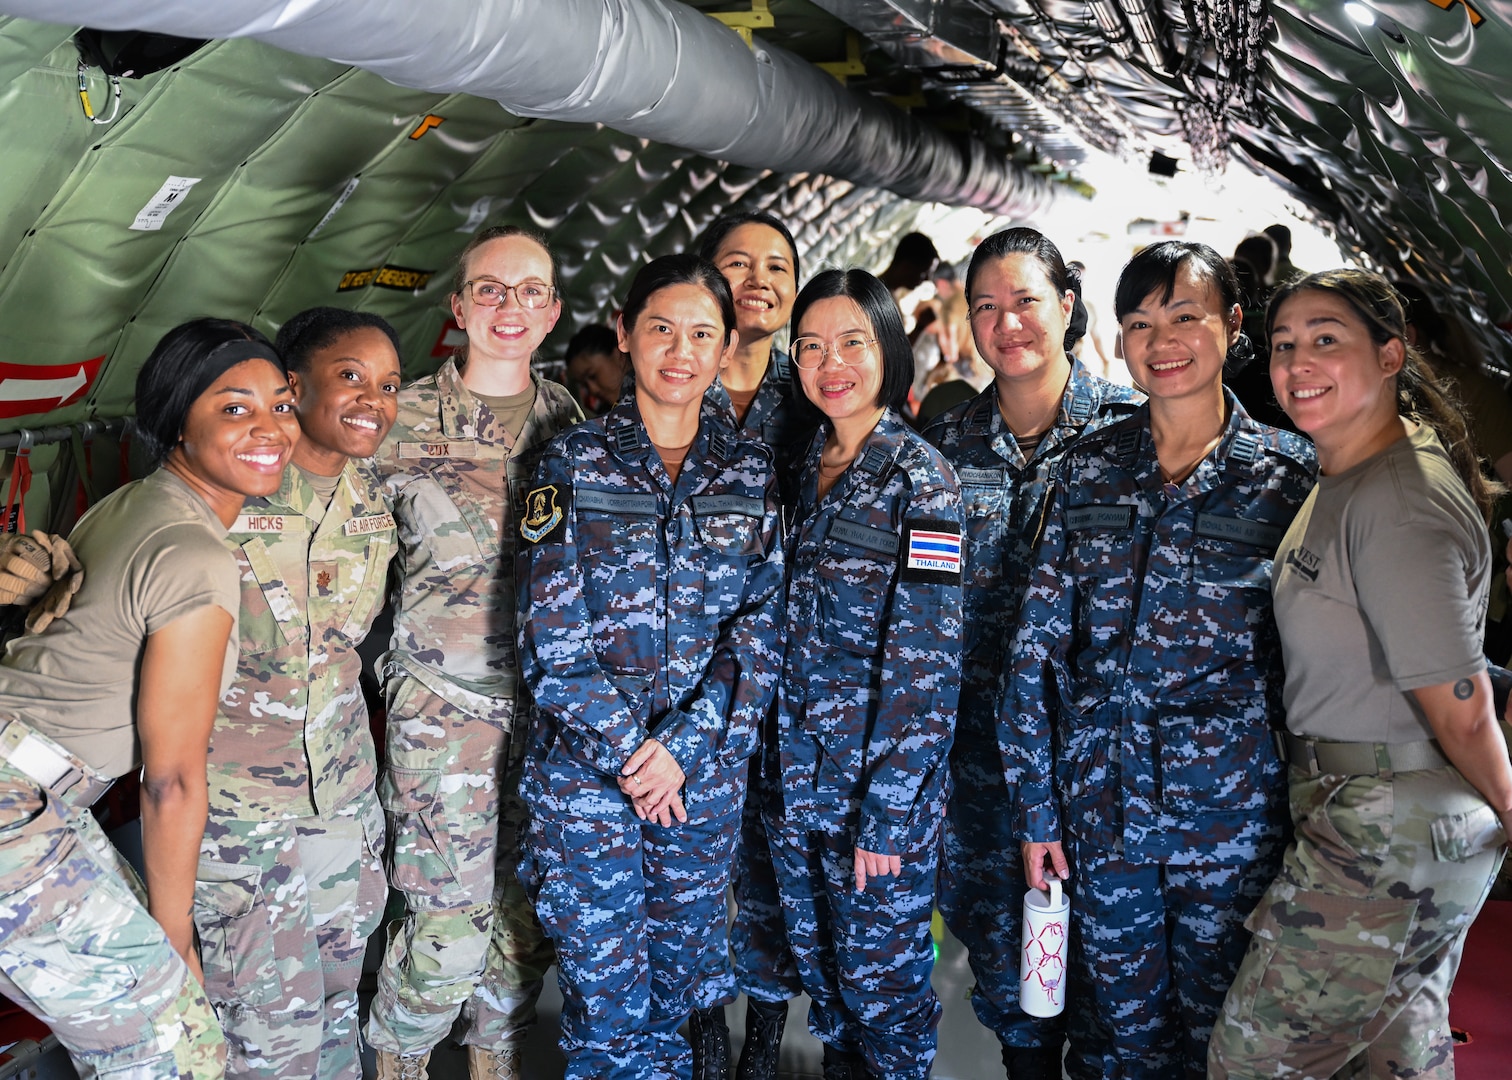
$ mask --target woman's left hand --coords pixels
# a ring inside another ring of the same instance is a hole
[[[637,816],[642,820],[661,819],[665,824],[668,810],[680,822],[686,822],[687,816],[678,795],[686,779],[684,772],[670,752],[656,739],[647,739],[632,755],[624,767],[618,782],[621,791],[630,797]]]
[[[854,853],[856,892],[864,892],[868,877],[893,876],[901,876],[901,858],[895,855],[889,856],[871,852],[856,846]]]

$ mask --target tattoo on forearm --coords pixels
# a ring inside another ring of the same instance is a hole
[[[1460,700],[1468,700],[1474,695],[1474,684],[1472,680],[1467,677],[1458,681],[1454,684],[1453,691],[1456,698]]]

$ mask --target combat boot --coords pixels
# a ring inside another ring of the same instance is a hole
[[[1004,1046],[1001,1050],[1008,1080],[1061,1080],[1063,1074],[1061,1047],[1016,1047]]]
[[[823,1044],[823,1063],[822,1074],[823,1080],[869,1080],[864,1056],[857,1052],[845,1052]]]
[[[717,1006],[710,1008],[693,1010],[689,1016],[688,1029],[693,1061],[692,1080],[730,1080],[730,1038],[723,1007]]]
[[[521,1047],[513,1044],[494,1050],[468,1045],[468,1073],[470,1080],[521,1080],[524,1074]]]
[[[428,1080],[428,1063],[431,1055],[428,1051],[420,1055],[401,1055],[378,1049],[376,1053],[376,1080]]]
[[[776,1080],[780,1053],[780,1046],[787,1016],[787,1002],[770,1003],[748,999],[745,1028],[745,1038],[736,1073],[736,1080]]]

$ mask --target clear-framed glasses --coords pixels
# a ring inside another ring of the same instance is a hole
[[[496,307],[502,305],[508,293],[513,291],[517,302],[521,307],[529,309],[542,309],[549,305],[555,291],[553,287],[539,282],[526,282],[516,285],[510,285],[491,279],[473,279],[464,283],[463,287],[474,303],[481,306]]]
[[[789,353],[794,363],[804,369],[813,370],[821,367],[826,354],[833,354],[839,363],[854,367],[866,358],[868,349],[877,340],[857,334],[845,334],[828,343],[814,336],[799,337],[790,344]]]

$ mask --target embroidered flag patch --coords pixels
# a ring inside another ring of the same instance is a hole
[[[962,539],[959,527],[953,523],[936,521],[907,522],[903,569],[906,579],[955,583],[959,581],[962,568]]]

